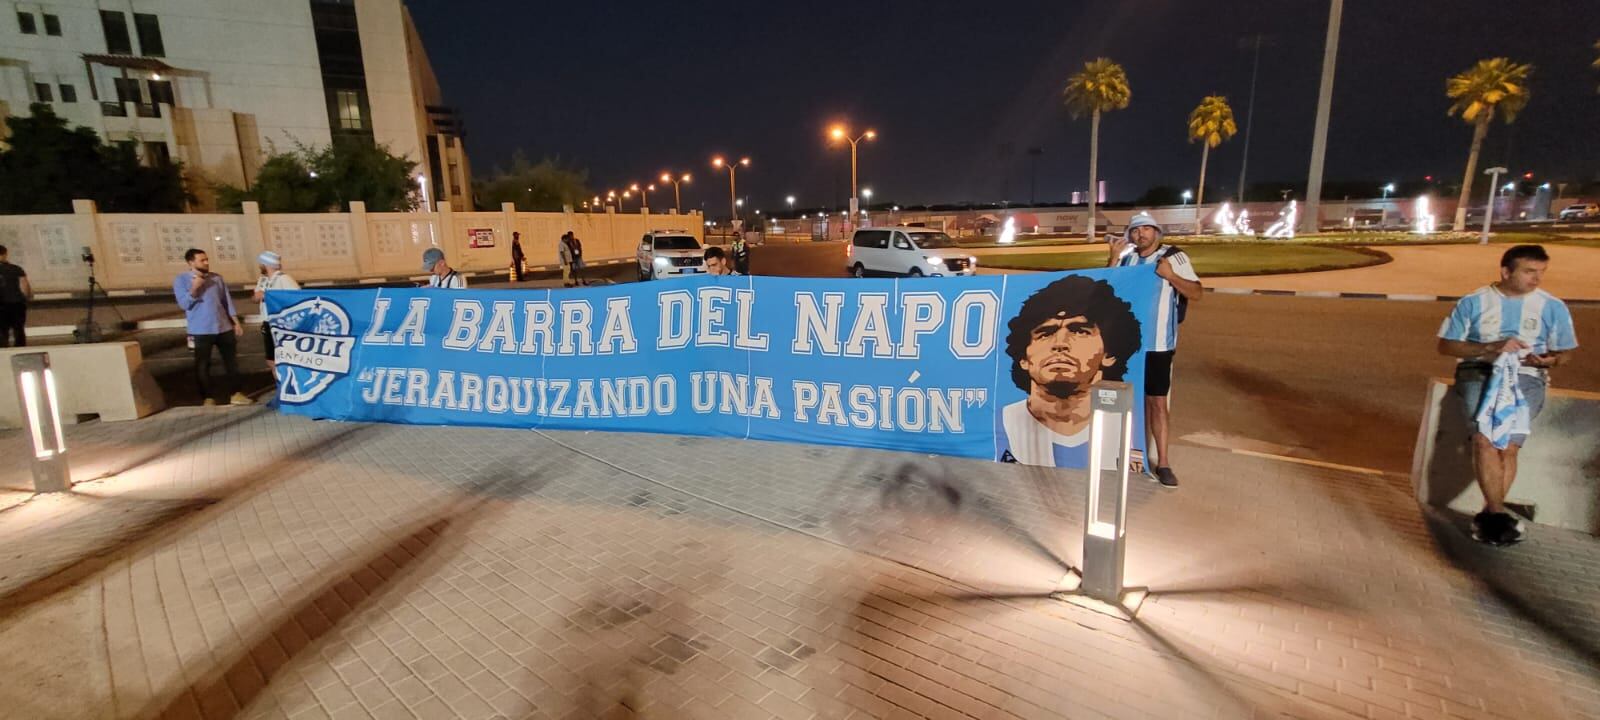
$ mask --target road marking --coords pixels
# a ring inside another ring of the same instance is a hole
[[[1309,466],[1375,476],[1399,475],[1376,469],[1354,466],[1289,456],[1238,449],[1229,449],[1230,453]]]

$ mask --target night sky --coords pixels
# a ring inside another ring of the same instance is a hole
[[[1206,93],[1224,93],[1235,108],[1241,134],[1212,152],[1207,196],[1238,185],[1253,53],[1239,46],[1264,33],[1248,181],[1305,182],[1328,8],[1327,0],[952,2],[741,3],[699,2],[517,3],[482,0],[410,0],[410,6],[449,103],[463,112],[474,171],[485,177],[520,148],[535,160],[548,155],[588,170],[595,190],[651,179],[667,168],[695,173],[684,205],[725,214],[728,184],[707,163],[713,154],[749,155],[755,165],[739,175],[739,190],[756,206],[775,211],[792,192],[800,207],[841,206],[848,194],[848,151],[825,143],[825,129],[836,119],[878,129],[880,138],[861,148],[861,185],[875,189],[874,200],[902,203],[1029,201],[1030,147],[1043,147],[1037,174],[1037,199],[1054,202],[1087,185],[1088,120],[1071,121],[1060,102],[1061,86],[1086,61],[1102,54],[1125,65],[1132,89],[1131,106],[1103,120],[1100,160],[1112,201],[1134,199],[1152,185],[1195,186],[1201,149],[1185,141],[1186,116]],[[1444,80],[1480,58],[1502,55],[1535,65],[1533,101],[1514,125],[1492,127],[1484,159],[1551,180],[1590,180],[1600,175],[1600,73],[1589,68],[1600,33],[1600,1],[1517,2],[1473,0],[1346,0],[1340,42],[1326,177],[1331,180],[1410,181],[1430,175],[1460,178],[1471,136],[1470,126],[1445,114]]]

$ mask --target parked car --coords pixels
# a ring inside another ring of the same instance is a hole
[[[1561,210],[1558,216],[1560,220],[1572,220],[1600,218],[1600,204],[1594,203],[1576,203]]]
[[[871,274],[885,274],[913,276],[966,276],[976,273],[977,258],[964,254],[956,242],[942,231],[913,227],[894,227],[890,228],[867,228],[856,230],[847,249],[847,270],[856,277],[864,277]]]
[[[640,281],[651,280],[665,276],[694,274],[704,272],[703,248],[694,237],[680,231],[656,231],[643,235],[637,254],[637,267]]]

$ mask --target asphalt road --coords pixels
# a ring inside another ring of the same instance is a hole
[[[1450,374],[1451,363],[1433,351],[1438,322],[1450,311],[1448,303],[1211,294],[1192,308],[1181,330],[1173,398],[1174,434],[1180,441],[1275,453],[1397,472],[1408,471],[1427,379]],[[816,277],[844,277],[844,248],[836,243],[761,246],[752,252],[752,269],[758,274]],[[153,373],[173,404],[198,403],[182,331],[158,330],[136,333]],[[1555,372],[1555,387],[1600,392],[1600,353],[1579,351],[1571,364]],[[257,331],[251,326],[241,341],[241,361],[247,388],[259,392],[269,388]],[[1600,343],[1600,307],[1573,307],[1580,342]],[[610,267],[605,278],[618,282],[631,280],[631,266]]]

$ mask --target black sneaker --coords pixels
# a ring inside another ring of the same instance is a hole
[[[1471,535],[1472,539],[1478,542],[1488,544],[1494,544],[1491,539],[1494,536],[1489,532],[1489,528],[1493,525],[1493,514],[1486,510],[1477,514],[1472,518],[1471,529]]]
[[[1156,477],[1160,484],[1166,488],[1177,488],[1179,484],[1176,475],[1170,467],[1160,467],[1156,469]]]
[[[1498,540],[1500,545],[1509,545],[1518,543],[1525,539],[1525,534],[1520,519],[1509,513],[1499,513],[1498,517],[1500,528]]]

